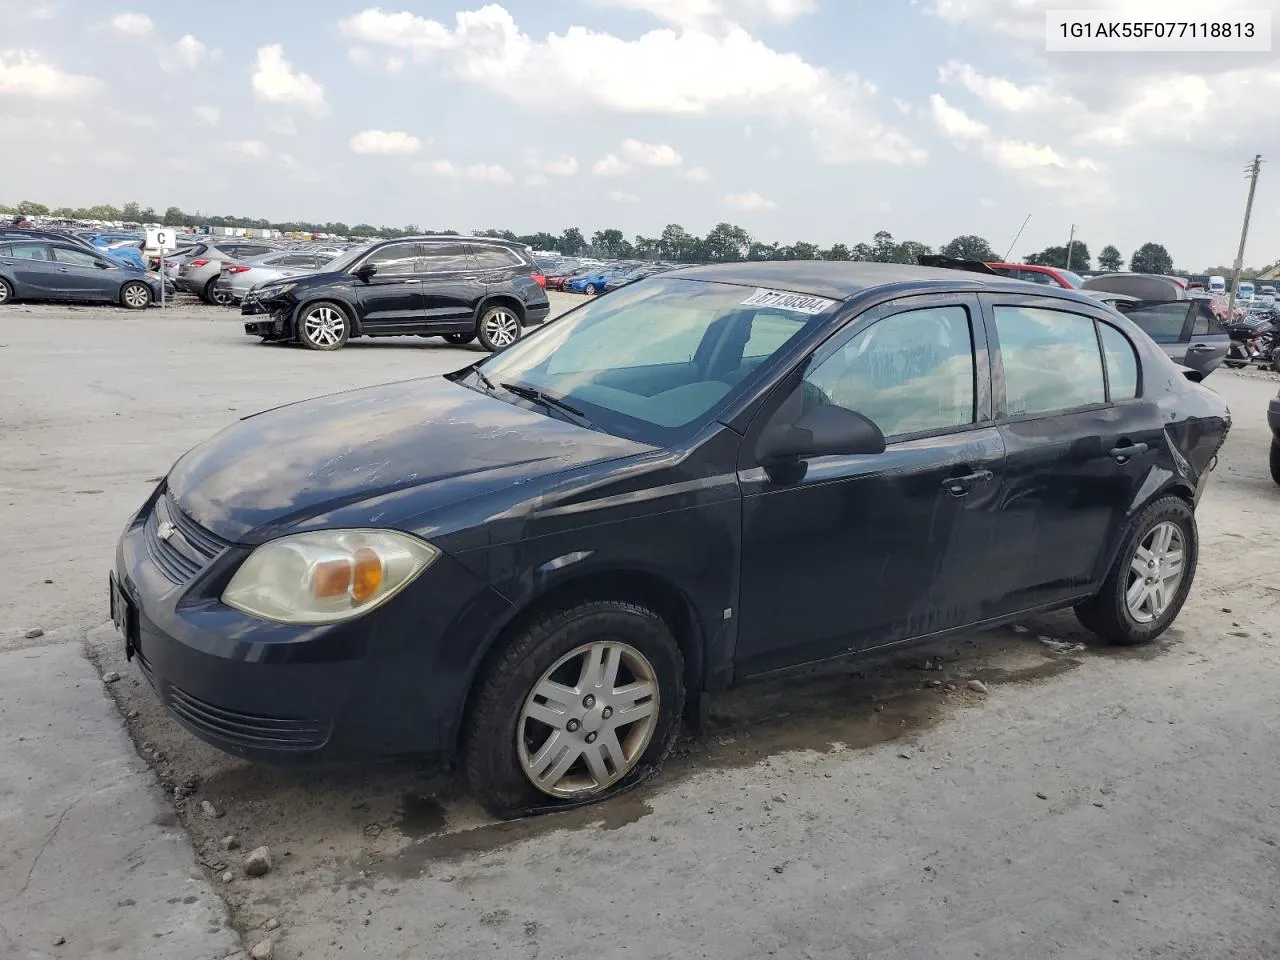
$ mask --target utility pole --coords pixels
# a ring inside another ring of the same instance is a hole
[[[1070,232],[1069,241],[1067,247],[1066,262],[1065,269],[1070,272],[1072,259],[1075,225],[1072,223]]]
[[[1022,233],[1025,229],[1025,227],[1031,218],[1031,213],[1028,213],[1022,224],[1010,245],[1010,246],[1006,253],[1002,259],[1002,262],[1008,262],[1008,258]]]
[[[1262,161],[1262,155],[1256,155],[1245,171],[1249,177],[1250,183],[1243,224],[1237,256],[1233,268],[1233,275],[1231,287],[1228,298],[1226,320],[1230,324],[1234,319],[1234,307],[1236,300],[1236,293],[1240,281],[1243,264],[1243,260],[1252,208],[1258,178]]]

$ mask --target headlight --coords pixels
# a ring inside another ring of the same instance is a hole
[[[409,534],[386,530],[355,529],[324,531],[286,536],[257,547],[235,573],[222,595],[223,603],[264,619],[300,624],[332,623],[358,616],[387,601],[436,560],[439,550]]]
[[[296,287],[296,283],[290,282],[280,284],[272,283],[259,287],[257,291],[260,296],[277,296],[288,292]]]

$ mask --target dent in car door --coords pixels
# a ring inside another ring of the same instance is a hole
[[[1005,484],[998,503],[999,533],[1004,549],[989,573],[992,595],[987,614],[993,617],[1079,597],[1103,576],[1112,548],[1144,478],[1164,448],[1159,405],[1138,395],[1138,356],[1120,329],[1098,317],[1063,309],[1065,303],[987,294],[993,343],[993,399],[1006,451]]]
[[[764,408],[746,434],[740,479],[744,496],[739,629],[736,658],[738,673],[747,675],[946,630],[976,620],[972,588],[990,551],[999,547],[991,525],[991,501],[1000,484],[1004,452],[998,430],[990,424],[988,370],[982,322],[975,297],[948,295],[902,301],[871,309],[821,348],[776,392],[778,403]],[[880,425],[890,442],[880,455],[814,457],[770,474],[754,458],[755,442],[767,422],[793,422],[809,406],[829,402],[859,411]]]
[[[416,243],[396,243],[377,249],[361,262],[377,266],[377,271],[367,280],[352,276],[353,289],[360,308],[362,329],[368,332],[393,332],[418,320],[421,316],[423,304],[421,289],[420,261],[421,245]]]

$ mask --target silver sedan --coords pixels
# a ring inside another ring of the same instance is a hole
[[[250,289],[268,281],[305,274],[319,272],[336,255],[327,251],[283,251],[239,262],[226,262],[222,264],[221,273],[214,287],[215,301],[227,305],[239,303]]]

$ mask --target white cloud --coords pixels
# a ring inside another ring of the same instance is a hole
[[[874,85],[815,66],[796,54],[776,51],[733,23],[720,31],[655,29],[632,41],[577,25],[537,42],[519,29],[507,9],[491,3],[481,9],[457,12],[453,27],[405,11],[389,12],[372,7],[340,22],[339,31],[356,45],[409,56],[416,61],[435,63],[449,76],[487,87],[501,95],[534,107],[571,102],[578,111],[590,105],[615,112],[694,116],[719,113],[766,117],[804,124],[821,159],[830,162],[920,163],[926,155],[903,134],[878,120],[872,107],[876,93]]]
[[[539,173],[532,173],[525,176],[524,183],[529,186],[545,186],[550,182],[546,175]]]
[[[48,62],[37,52],[30,50],[0,50],[0,97],[8,96],[49,101],[67,101],[78,100],[99,94],[103,87],[102,82],[94,78],[69,73]]]
[[[115,15],[109,22],[111,27],[118,32],[127,36],[138,37],[148,36],[154,32],[154,24],[150,17],[145,14],[129,11]]]
[[[406,155],[416,153],[422,148],[422,140],[403,131],[384,131],[371,129],[358,133],[352,137],[349,143],[350,149],[355,153],[365,155]]]
[[[621,153],[630,161],[640,166],[661,167],[677,167],[681,165],[682,158],[678,152],[668,144],[648,144],[630,138],[623,141],[621,145]]]
[[[699,166],[695,166],[688,169],[683,173],[683,177],[690,181],[698,183],[707,183],[711,178],[711,174],[705,167]]]
[[[951,60],[942,65],[939,70],[939,80],[943,82],[956,82],[991,106],[1009,113],[1026,113],[1064,110],[1076,105],[1071,97],[1057,92],[1048,84],[1035,84],[1020,86],[1005,78],[982,75],[969,64]]]
[[[252,78],[252,85],[255,97],[260,101],[282,104],[294,104],[316,111],[322,111],[325,107],[324,88],[306,73],[295,70],[284,55],[283,47],[277,44],[260,47],[257,52],[256,66]]]
[[[429,176],[450,178],[459,176],[460,171],[449,160],[437,160],[416,162],[410,166],[415,171]]]
[[[912,113],[913,108],[911,103],[902,99],[896,97],[892,99],[892,101],[896,109],[903,115],[908,115]]]
[[[241,140],[227,143],[225,148],[234,155],[247,159],[264,159],[270,155],[270,149],[264,142],[257,140]]]
[[[185,34],[172,44],[162,62],[193,70],[213,58],[205,44],[190,34]]]
[[[579,163],[575,157],[565,154],[548,159],[543,159],[536,152],[530,154],[527,160],[528,166],[545,179],[548,176],[569,176],[575,174],[579,169]]]
[[[933,118],[935,123],[942,132],[955,139],[962,140],[977,139],[989,136],[990,130],[986,125],[969,117],[964,111],[952,106],[939,94],[933,94],[930,99]]]
[[[619,190],[611,190],[607,195],[608,199],[613,202],[627,204],[639,203],[639,197],[635,194]]]
[[[621,174],[629,170],[629,165],[622,161],[619,157],[614,154],[608,154],[594,164],[592,170],[593,174],[603,176],[612,176]]]
[[[732,193],[725,195],[723,199],[725,204],[733,209],[745,212],[762,211],[771,211],[777,209],[777,204],[773,201],[765,198],[755,192],[748,192],[744,193]]]
[[[198,106],[193,109],[193,114],[198,122],[210,126],[216,126],[220,123],[221,115],[219,106],[207,105],[209,106]]]
[[[514,179],[511,173],[501,165],[477,163],[467,167],[465,172],[468,179],[490,183],[510,183]]]
[[[734,19],[764,19],[785,24],[816,10],[816,0],[592,0],[598,5],[646,12],[666,23],[682,27],[708,26]]]

